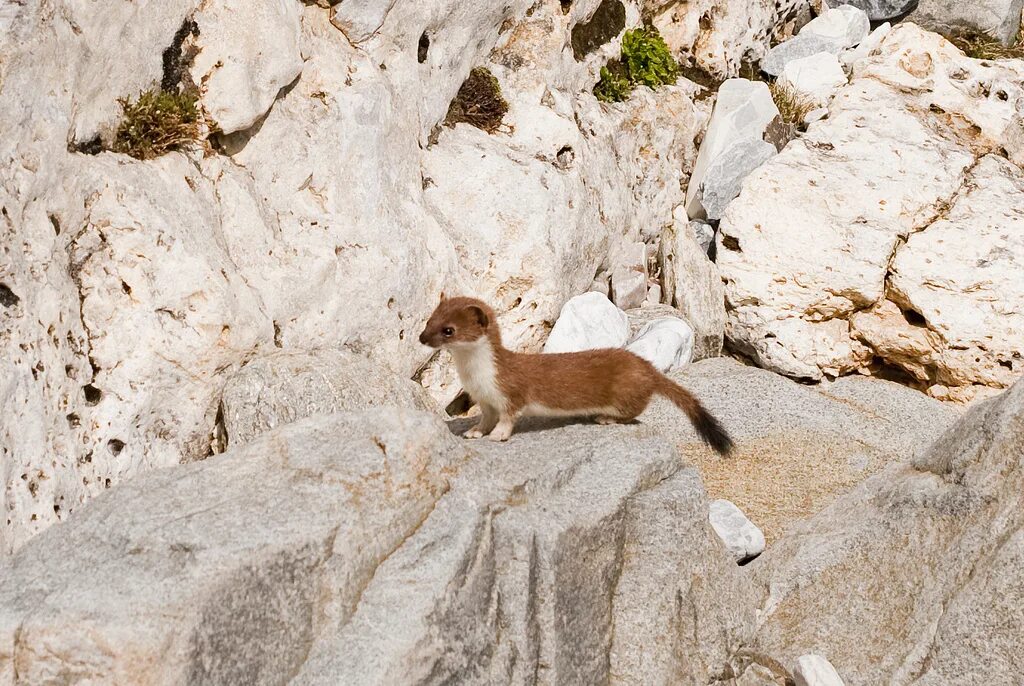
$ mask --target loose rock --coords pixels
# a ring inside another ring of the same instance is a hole
[[[691,218],[703,218],[705,211],[702,201],[703,187],[708,171],[718,158],[734,145],[749,140],[761,140],[769,123],[778,116],[779,112],[766,83],[749,81],[745,79],[730,79],[721,85],[716,104],[689,181],[686,196],[686,213]]]
[[[1024,0],[975,0],[971,2],[958,2],[954,0],[920,0],[916,10],[911,17],[912,21],[924,27],[946,34],[961,31],[969,31],[988,35],[1000,41],[1005,45],[1010,45],[1017,39],[1020,28]]]
[[[590,292],[572,298],[564,305],[544,347],[545,353],[572,352],[602,348],[622,348],[628,340],[629,324],[626,314],[601,293]]]
[[[777,154],[776,146],[754,137],[737,142],[728,148],[714,160],[708,168],[704,178],[701,200],[707,219],[720,220],[727,207],[740,193],[744,179],[752,172]],[[697,236],[699,243],[704,247],[703,239],[707,240],[707,232],[702,230]],[[694,226],[695,234],[698,227]]]
[[[826,105],[840,88],[847,84],[847,77],[837,57],[830,53],[819,53],[808,57],[794,60],[787,63],[779,78],[779,83],[806,98],[817,105]]]
[[[793,674],[796,686],[844,686],[844,683],[830,662],[825,658],[819,655],[804,655],[797,659]]]
[[[654,320],[645,325],[632,339],[626,347],[626,349],[649,361],[661,372],[668,372],[690,363],[693,357],[694,343],[694,331],[684,319],[669,317]]]
[[[765,547],[765,538],[760,529],[749,520],[743,512],[730,501],[721,499],[713,501],[710,505],[710,522],[716,533],[726,546],[732,556],[739,562],[749,561],[763,552]]]

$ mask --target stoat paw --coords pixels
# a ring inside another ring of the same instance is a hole
[[[463,436],[468,439],[477,439],[481,438],[485,435],[479,428],[475,427],[464,432]]]
[[[512,429],[506,430],[496,429],[490,433],[488,437],[491,441],[500,442],[505,442],[511,437],[512,433]]]
[[[616,418],[607,416],[598,416],[595,421],[600,425],[611,425],[620,423],[620,420]]]

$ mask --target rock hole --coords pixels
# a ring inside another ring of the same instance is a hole
[[[387,303],[387,307],[389,310],[392,309],[395,303],[395,299],[392,297],[388,299]]]
[[[739,242],[735,237],[723,235],[721,241],[722,244],[726,249],[738,252],[742,252]]]
[[[520,306],[522,302],[522,298],[521,297],[517,297],[512,304],[512,309],[516,308]]]
[[[472,406],[472,401],[468,393],[462,392],[444,409],[449,416],[457,416],[465,414]]]
[[[112,439],[107,442],[107,447],[110,453],[114,456],[118,456],[123,450],[125,446],[124,442],[118,439]]]
[[[83,391],[86,402],[89,406],[94,406],[98,404],[102,398],[102,391],[92,384],[89,384],[83,387]]]
[[[404,340],[404,330],[401,330],[399,333],[399,338],[400,340]]]
[[[7,307],[15,307],[20,301],[20,297],[15,294],[6,284],[0,282],[0,305]]]
[[[107,477],[104,481],[104,487],[108,489],[111,487],[111,479]]]
[[[55,514],[59,519],[61,511],[60,505],[55,503],[53,506],[53,509]]]
[[[68,146],[68,151],[74,153],[86,154],[91,155],[96,155],[103,151],[104,148],[102,138],[98,135],[84,141],[72,141]]]
[[[80,417],[75,413],[71,413],[65,416],[67,421],[70,428],[78,428],[80,425]]]
[[[560,0],[561,8],[563,15],[567,15],[571,8],[572,0]]]
[[[1001,101],[1006,101],[1010,98],[1006,91],[1002,90],[1001,90],[996,93],[996,97]]]
[[[132,290],[130,286],[123,280],[121,282],[122,291],[126,294],[130,296],[132,294]]]
[[[274,335],[273,339],[275,347],[279,348],[283,348],[282,337],[282,329],[278,322],[274,321],[273,324]]]
[[[574,160],[574,151],[572,147],[567,145],[559,149],[556,155],[556,167],[563,169],[568,169]]]
[[[912,309],[908,309],[903,311],[904,316],[906,320],[911,326],[920,327],[925,327],[927,324],[927,320],[921,313]]]
[[[55,232],[55,235],[60,235],[61,231],[61,228],[59,220],[54,214],[48,214],[49,220]]]
[[[1009,360],[999,360],[998,363],[1001,367],[1003,367],[1012,371],[1013,367],[1012,362]]]
[[[420,64],[424,63],[427,58],[430,45],[430,40],[427,33],[423,32],[419,38],[417,52],[417,59]]]
[[[573,27],[570,41],[574,56],[577,61],[581,61],[589,54],[617,36],[625,28],[626,14],[625,6],[619,0],[603,0],[589,20]]]

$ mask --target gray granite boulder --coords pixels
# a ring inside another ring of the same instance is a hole
[[[1017,37],[1020,29],[1024,0],[974,0],[967,2],[948,0],[921,0],[911,19],[922,26],[943,33],[951,33],[959,31],[970,31],[989,35],[1007,45],[1012,44]]]
[[[866,12],[871,21],[883,21],[899,17],[914,9],[918,5],[918,0],[843,0],[844,4],[854,6]]]
[[[966,415],[914,459],[891,466],[798,527],[757,560],[759,580],[764,595],[762,621],[755,646],[785,663],[808,651],[827,656],[849,686],[876,684],[918,685],[1019,683],[1024,669],[1024,588],[1020,572],[1024,559],[1024,381],[994,399],[976,404]]]
[[[0,567],[0,683],[426,684],[439,682],[532,684],[709,682],[752,635],[755,605],[745,571],[737,568],[709,525],[707,500],[698,473],[649,427],[525,423],[506,445],[456,439],[465,421],[446,427],[438,418],[411,410],[375,410],[301,419],[204,461],[151,472],[114,488],[68,521],[41,534]]]
[[[314,414],[324,414],[389,405],[429,411],[436,410],[436,405],[419,384],[400,377],[359,355],[336,350],[282,351],[252,359],[228,380],[223,391],[221,408],[226,445],[232,447],[249,442],[265,431]]]

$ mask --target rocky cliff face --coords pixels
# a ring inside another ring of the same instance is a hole
[[[597,0],[515,0],[502,4],[445,0],[165,0],[159,3],[20,0],[0,8],[0,683],[429,683],[803,685],[1015,683],[1021,680],[1020,487],[1024,306],[1024,51],[1011,40],[1020,30],[1021,0],[987,1],[984,12],[951,2],[909,2]],[[494,305],[507,347],[530,351],[625,346],[693,389],[737,440],[730,459],[712,456],[672,405],[657,402],[632,426],[527,421],[506,446],[457,440],[467,402],[449,359],[420,345],[416,337],[442,291],[477,295]],[[163,154],[133,150],[142,92],[182,115],[192,143]]]

